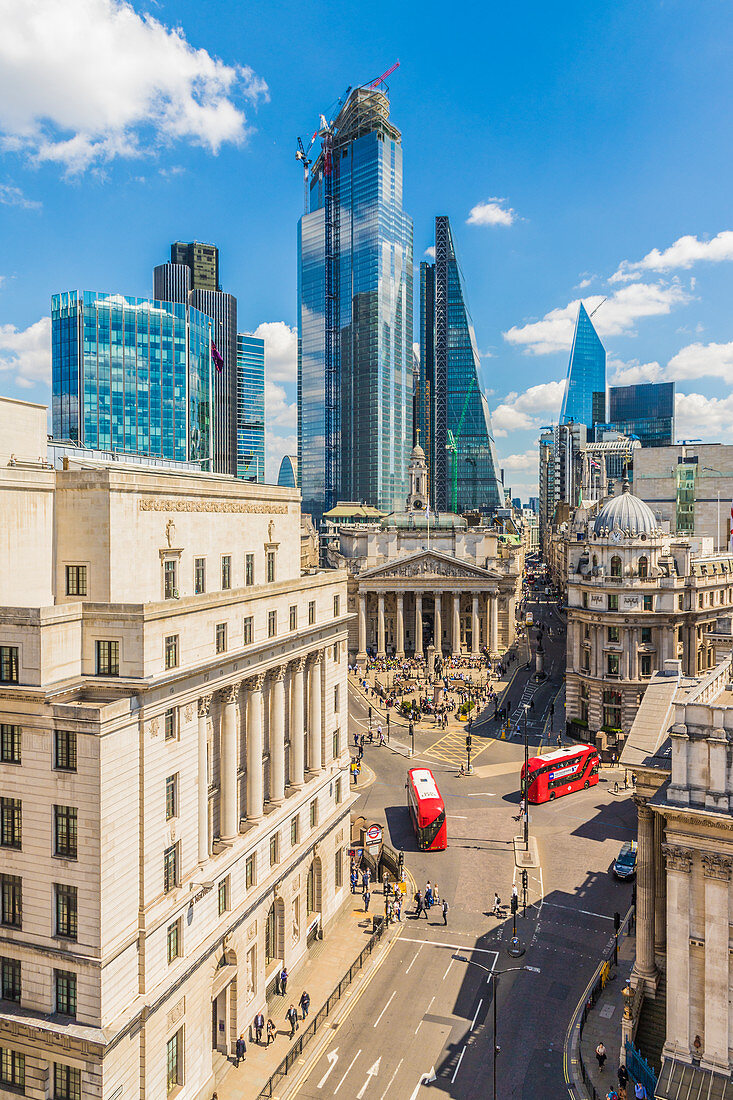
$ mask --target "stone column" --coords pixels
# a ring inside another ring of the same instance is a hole
[[[302,788],[304,783],[305,735],[304,710],[304,671],[306,659],[302,657],[295,659],[292,665],[290,722],[290,769],[291,785],[298,790]]]
[[[460,621],[460,593],[453,592],[453,612],[452,635],[452,651],[454,656],[460,656],[461,652]]]
[[[276,806],[281,805],[285,797],[285,689],[284,684],[285,666],[279,666],[271,671],[270,718],[270,802]]]
[[[322,724],[321,701],[321,669],[323,661],[323,653],[318,653],[312,656],[309,671],[309,770],[314,774],[320,772],[322,768]]]
[[[415,656],[423,656],[423,629],[422,606],[422,592],[415,592]]]
[[[204,863],[209,857],[209,843],[208,772],[208,721],[212,696],[208,695],[198,698],[198,841],[198,857],[199,863]]]
[[[396,657],[404,657],[404,595],[399,591],[396,595]]]
[[[220,735],[221,741],[220,764],[220,823],[222,840],[228,842],[234,839],[238,833],[237,796],[237,737],[236,706],[239,684],[228,686],[222,693],[222,702]]]
[[[498,612],[498,595],[495,593],[489,597],[491,606],[490,617],[490,647],[491,655],[498,655],[499,649]]]
[[[655,904],[654,833],[653,811],[648,808],[645,800],[635,798],[638,812],[637,889],[636,924],[636,957],[633,974],[653,992],[656,988],[657,971],[654,952]]]
[[[705,931],[704,1020],[704,1050],[702,1065],[713,1070],[729,1073],[729,896],[732,859],[717,853],[702,853],[704,881]],[[690,991],[694,999],[695,991]]]
[[[436,593],[434,597],[434,626],[433,643],[436,649],[436,653],[442,656],[442,602],[440,593]]]
[[[254,824],[262,820],[264,813],[263,729],[262,714],[264,674],[258,674],[245,682],[249,692],[247,703],[247,820]]]
[[[367,594],[364,592],[359,594],[358,631],[358,648],[357,661],[366,661],[366,646],[367,642],[366,621],[366,616]]]
[[[663,853],[666,860],[668,893],[667,920],[667,973],[674,976],[674,996],[667,996],[667,1035],[664,1052],[670,1056],[686,1058],[690,1049],[690,1030],[689,1026],[690,1004],[690,891],[692,860],[692,851],[666,842],[663,847]]]
[[[666,942],[666,874],[662,852],[665,820],[661,814],[654,814],[654,850],[655,888],[655,930],[654,939],[655,951],[658,955],[664,953]]]
[[[385,593],[378,593],[378,647],[377,656],[382,657],[386,656],[385,645]]]
[[[472,598],[472,655],[478,655],[480,651],[479,640],[479,596],[475,593]]]

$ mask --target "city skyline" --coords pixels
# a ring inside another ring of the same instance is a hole
[[[124,62],[143,52],[134,96],[110,80],[102,105],[81,111],[92,77],[71,45],[47,57],[21,12],[0,50],[0,70],[7,74],[0,128],[5,139],[0,178],[0,228],[5,246],[0,291],[0,391],[44,403],[50,398],[50,294],[63,286],[118,286],[141,297],[150,293],[145,275],[172,239],[216,241],[222,252],[222,284],[240,300],[240,326],[268,341],[268,478],[274,482],[282,453],[295,453],[295,222],[302,209],[302,178],[294,157],[296,134],[309,135],[347,85],[370,80],[401,58],[389,86],[405,149],[405,205],[415,220],[415,263],[430,246],[433,217],[441,210],[450,215],[467,285],[499,456],[514,496],[534,493],[538,428],[558,417],[573,323],[581,296],[593,318],[608,352],[608,383],[677,380],[678,436],[722,439],[732,411],[733,334],[725,306],[733,283],[733,233],[729,230],[725,182],[731,156],[720,106],[729,98],[730,74],[716,61],[729,16],[702,12],[692,28],[676,7],[639,11],[627,2],[609,12],[597,4],[551,16],[537,5],[529,31],[510,13],[494,13],[489,77],[482,45],[449,24],[440,48],[406,11],[394,21],[389,41],[357,11],[345,22],[329,4],[302,13],[291,3],[281,9],[277,59],[265,6],[252,6],[244,20],[211,23],[203,7],[157,5],[158,34],[138,19],[135,40],[121,37],[116,50]],[[88,36],[102,47],[117,5],[93,2]],[[326,21],[340,47],[328,64],[297,65],[308,49],[317,58]],[[190,83],[178,87],[168,73],[178,47],[190,61]],[[22,44],[31,45],[33,97],[18,58]],[[120,104],[119,119],[106,136],[106,99]],[[58,74],[73,74],[68,95],[57,97]],[[560,88],[553,59],[562,45],[565,64]],[[204,90],[202,65],[209,65],[217,80]],[[651,66],[643,42],[659,45]],[[126,219],[124,250],[119,247],[119,224]],[[28,7],[46,13],[41,0]]]

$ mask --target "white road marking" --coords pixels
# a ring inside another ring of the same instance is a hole
[[[449,819],[458,820],[467,820],[468,818],[467,816],[463,815],[454,815],[450,814],[452,815],[447,815]]]
[[[494,796],[497,792],[479,792],[477,793],[470,793],[465,796],[467,797],[477,797]]]
[[[459,1057],[458,1062],[454,1071],[453,1075],[451,1079],[451,1084],[454,1083],[459,1070],[466,1047],[464,1046]]]
[[[475,953],[481,953],[493,955],[498,958],[498,952],[487,949],[472,947],[438,941],[414,939],[402,936],[400,942],[408,942],[426,944],[432,946],[449,948],[453,950],[465,951]]]
[[[477,1007],[476,1012],[473,1019],[470,1030],[473,1030],[476,1023],[477,1018],[483,1002],[483,999],[481,998]]]
[[[435,999],[434,995],[426,1010],[426,1014],[428,1013]],[[414,1030],[416,1035],[421,1025],[423,1021],[424,1017],[418,1022],[417,1028]]]
[[[401,1059],[397,1066],[380,1100],[385,1100],[389,1092],[393,1082],[402,1064],[403,1059]]]
[[[421,1074],[418,1082],[409,1100],[416,1100],[421,1086],[425,1083],[430,1083],[430,1081],[435,1079],[435,1072],[434,1067],[432,1067],[430,1073]]]
[[[350,1070],[361,1053],[360,1049],[356,1054],[353,1059],[343,1076],[334,1090],[334,1095],[338,1092]]]
[[[410,971],[420,952],[421,948],[419,948],[406,970],[405,973],[409,974]],[[412,942],[418,942],[422,944],[429,941],[423,941],[413,940]]]
[[[613,916],[597,913],[559,904],[557,903],[545,902],[546,905],[554,908],[558,908],[569,911],[591,916],[600,919],[613,921]]]
[[[362,1100],[372,1077],[376,1077],[378,1074],[379,1068],[381,1061],[381,1055],[374,1064],[369,1068],[365,1082],[361,1089],[357,1095],[356,1100]]]
[[[338,1060],[338,1048],[336,1048],[327,1054],[327,1059],[329,1063],[329,1068],[317,1085],[317,1088],[321,1089],[332,1072]]]
[[[373,1026],[375,1029],[382,1017],[386,1011],[395,995],[396,995],[396,989],[392,994],[377,1018],[374,1023]]]
[[[448,973],[452,965],[453,959],[452,957],[449,963],[444,974],[443,982],[447,977]]]

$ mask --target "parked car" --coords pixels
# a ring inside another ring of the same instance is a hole
[[[621,880],[629,880],[635,877],[636,872],[637,850],[637,841],[628,841],[623,844],[613,865],[613,872],[616,877]]]

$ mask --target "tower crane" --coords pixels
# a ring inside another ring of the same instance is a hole
[[[379,77],[366,86],[370,89],[376,89],[380,84],[384,83],[389,76],[400,66],[400,62],[398,59],[388,70]]]
[[[308,197],[309,175],[312,161],[309,157],[310,152],[317,136],[317,132],[312,135],[307,151],[300,136],[297,138],[298,148],[295,154],[296,159],[303,163],[304,173],[304,213],[308,214]]]

